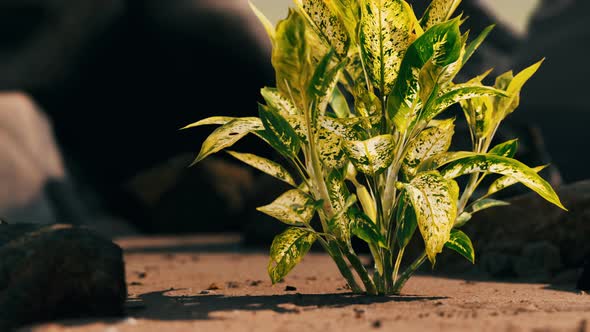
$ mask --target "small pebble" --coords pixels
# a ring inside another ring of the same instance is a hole
[[[382,327],[382,322],[379,320],[377,320],[373,322],[372,325],[373,328],[377,329]]]
[[[297,288],[293,286],[288,285],[285,287],[285,291],[296,291],[297,289]]]
[[[206,295],[214,293],[212,290],[203,290],[199,293],[202,295]]]
[[[136,272],[138,278],[143,279],[148,275],[144,272]]]
[[[262,280],[253,280],[255,281],[251,281],[249,285],[252,286],[257,287],[255,286],[259,286],[262,282]]]
[[[363,314],[366,312],[365,309],[359,308],[355,308],[353,309],[355,313],[355,317],[358,319],[362,318]]]
[[[208,290],[218,290],[221,288],[215,283],[211,283],[207,289]]]
[[[132,282],[128,285],[133,286],[139,286],[144,285],[140,282],[135,281],[133,282]]]
[[[238,282],[234,281],[230,281],[228,282],[227,283],[227,287],[231,289],[233,288],[233,289],[241,287],[240,286],[240,284]]]

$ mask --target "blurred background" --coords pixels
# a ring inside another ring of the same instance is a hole
[[[0,203],[0,217],[10,223],[68,223],[90,225],[108,234],[243,231],[250,242],[268,242],[275,225],[253,209],[268,203],[286,187],[220,154],[194,167],[188,167],[211,127],[179,132],[182,126],[211,115],[247,116],[256,114],[260,87],[273,85],[273,72],[269,62],[270,46],[264,31],[244,0],[0,0]],[[473,37],[491,23],[499,25],[465,70],[465,77],[476,75],[493,66],[495,77],[511,67],[518,71],[546,56],[547,60],[539,73],[524,89],[521,106],[499,134],[499,140],[521,137],[520,158],[530,165],[553,164],[544,175],[555,185],[583,180],[586,176],[589,109],[586,97],[590,67],[585,64],[590,32],[586,21],[590,2],[575,0],[464,0],[459,10],[466,13]],[[285,15],[291,0],[256,0],[252,1],[275,22]],[[255,140],[246,139],[235,149],[272,157],[272,153]],[[428,1],[409,0],[420,16]]]

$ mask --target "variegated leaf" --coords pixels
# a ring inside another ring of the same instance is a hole
[[[445,244],[449,241],[451,232],[457,213],[457,203],[459,191],[456,181],[444,179],[438,171],[433,171],[419,174],[408,184],[404,185],[404,188],[416,214],[418,227],[424,240],[427,256],[434,266],[436,259],[436,255],[442,251]]]
[[[444,246],[458,253],[474,264],[475,262],[475,251],[472,244],[471,240],[466,234],[459,230],[453,228],[449,241]]]
[[[360,44],[369,75],[375,87],[379,89],[383,95],[388,95],[394,82],[397,78],[400,65],[407,49],[420,35],[422,31],[411,7],[403,0],[361,0]]]
[[[452,179],[467,174],[482,172],[487,172],[499,174],[512,177],[532,190],[548,201],[565,210],[559,198],[549,183],[543,179],[532,169],[517,160],[505,157],[489,154],[481,154],[469,157],[455,161],[449,165],[441,172],[445,178]]]
[[[520,94],[521,90],[525,84],[538,70],[544,61],[543,59],[522,71],[513,78],[510,72],[500,76],[497,81],[496,87],[500,89],[505,89],[508,96],[508,98],[494,98],[494,104],[496,111],[496,117],[497,121],[500,121],[510,114],[519,106],[520,100]]]
[[[465,84],[458,84],[444,91],[437,99],[434,106],[426,111],[421,115],[421,119],[427,122],[434,118],[452,105],[462,101],[481,97],[494,96],[504,97],[507,95],[504,91],[490,87],[477,85]],[[475,113],[485,116],[485,111]]]
[[[420,22],[425,31],[426,30],[435,25],[445,21],[449,20],[461,2],[461,0],[432,0],[430,4],[423,15]]]
[[[437,125],[424,130],[410,143],[407,154],[404,159],[403,169],[407,174],[411,175],[415,174],[416,169],[421,162],[436,155],[447,151],[451,144],[454,133],[454,119],[447,119],[449,120],[440,121]]]
[[[310,196],[309,196],[299,189],[294,189],[288,191],[280,196],[274,201],[271,204],[257,208],[257,210],[266,214],[286,224],[296,226],[308,224],[312,218],[315,212],[315,208],[314,203]]]
[[[363,141],[345,141],[343,145],[345,151],[348,157],[358,170],[366,174],[373,175],[382,171],[389,167],[393,160],[394,156],[395,143],[392,135],[382,135]]]
[[[339,57],[346,57],[350,43],[346,29],[336,13],[327,5],[328,1],[320,0],[296,0],[296,2],[308,17],[313,27],[326,43],[326,44],[331,46]]]
[[[305,19],[296,11],[290,10],[289,15],[286,19],[279,22],[276,29],[275,38],[272,54],[272,64],[275,70],[276,76],[276,81],[278,89],[283,96],[288,96],[295,104],[298,109],[304,110],[308,106],[305,101],[306,95],[307,83],[312,74],[310,60],[310,50],[307,44],[306,27]]]
[[[518,149],[518,140],[514,139],[497,145],[491,149],[490,149],[489,153],[505,157],[512,158],[513,158],[516,153]]]
[[[237,159],[267,174],[285,182],[295,187],[297,186],[293,178],[285,168],[281,165],[275,162],[262,157],[257,156],[253,154],[245,153],[240,153],[233,151],[226,151],[231,155]]]
[[[494,27],[494,25],[492,25],[487,27],[467,46],[465,54],[464,53],[462,64],[466,64],[473,55],[475,52],[481,45],[487,37]]]
[[[333,91],[339,79],[340,72],[346,62],[335,62],[334,54],[331,49],[321,60],[318,64],[316,68],[308,89],[308,95],[314,103],[313,103],[311,111],[312,113],[311,118],[312,122],[316,121],[318,116],[319,115],[324,116],[326,108],[332,96]]]
[[[337,170],[334,170],[327,175],[326,184],[331,204],[334,210],[339,215],[335,218],[329,219],[329,226],[331,230],[338,238],[347,242],[350,241],[350,224],[351,220],[349,214],[344,212],[347,208],[347,202],[350,196],[350,193],[345,185],[343,173]]]
[[[421,71],[429,63],[434,71],[443,68],[459,60],[462,47],[458,18],[435,26],[428,30],[409,47],[401,64],[398,78],[388,101],[388,114],[399,131],[405,131],[416,120],[416,116],[428,100],[423,100],[424,92],[421,97],[419,82]],[[432,86],[426,96],[436,92],[436,86]]]
[[[251,117],[247,118],[237,118],[228,122],[214,131],[203,143],[199,154],[193,164],[197,163],[212,154],[232,146],[234,144],[249,133],[252,132],[264,129],[262,122],[259,118]]]
[[[264,127],[264,131],[258,134],[262,136],[279,152],[286,157],[293,158],[299,151],[301,142],[297,134],[286,119],[281,116],[278,112],[278,110],[270,106],[259,105],[259,115]]]
[[[275,237],[271,246],[270,253],[270,259],[268,267],[268,273],[273,284],[277,283],[285,277],[302,259],[309,250],[317,237],[314,233],[306,229],[298,228],[288,228],[286,231]]]
[[[291,115],[297,115],[303,113],[297,109],[289,98],[281,94],[278,89],[266,87],[261,90],[261,94],[265,100],[268,105],[278,110],[280,114],[284,117]]]
[[[511,186],[519,182],[516,178],[509,176],[502,176],[496,180],[489,186],[487,194],[488,196],[496,193],[499,191]],[[532,169],[534,172],[538,173],[547,167],[547,165],[543,165],[545,166],[541,166],[533,168]]]
[[[209,117],[188,125],[180,129],[181,130],[207,125],[224,125],[229,122],[237,118],[233,117],[219,116],[215,116],[213,117]],[[254,118],[252,119],[256,119],[258,118]]]
[[[478,200],[470,205],[469,207],[458,216],[455,222],[455,228],[459,228],[465,225],[471,219],[473,215],[479,212],[490,208],[510,205],[510,203],[503,201],[487,198]]]

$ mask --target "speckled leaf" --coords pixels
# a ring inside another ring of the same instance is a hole
[[[309,230],[300,228],[295,228],[291,227],[274,238],[270,251],[270,259],[268,267],[268,273],[273,284],[277,283],[285,277],[302,259],[307,253],[315,241],[317,236]]]
[[[514,139],[497,145],[491,149],[490,149],[489,153],[504,157],[513,158],[516,153],[518,149],[518,140]]]
[[[275,40],[272,53],[272,64],[275,70],[276,76],[276,81],[278,89],[283,96],[288,96],[299,109],[304,110],[308,105],[305,104],[305,95],[307,87],[307,83],[311,75],[310,65],[310,50],[306,42],[306,23],[304,18],[296,11],[290,10],[288,18],[279,22],[276,29]]]
[[[350,240],[350,224],[351,220],[348,213],[338,213],[339,212],[345,212],[350,193],[345,185],[343,173],[337,170],[333,170],[326,178],[326,184],[331,203],[333,208],[339,215],[329,221],[329,226],[331,230],[336,237],[347,242]]]
[[[435,25],[445,21],[449,20],[461,2],[461,0],[432,0],[430,4],[421,18],[420,22],[422,26],[425,30]]]
[[[267,174],[285,182],[291,185],[296,187],[296,184],[293,178],[285,168],[281,165],[275,162],[262,157],[257,156],[253,154],[245,153],[240,153],[233,151],[226,151],[231,155],[237,159]]]
[[[373,175],[387,168],[392,163],[394,156],[395,143],[392,135],[382,135],[363,141],[345,141],[343,145],[345,152],[353,164],[355,165],[356,169],[366,174]]]
[[[295,115],[303,113],[297,109],[289,98],[281,94],[278,89],[266,87],[261,90],[261,94],[265,100],[268,105],[278,110],[279,114],[280,114],[284,117],[290,115]]]
[[[458,160],[450,164],[441,172],[445,178],[452,179],[467,174],[482,172],[487,172],[499,174],[512,177],[532,190],[548,201],[565,210],[553,188],[532,169],[517,160],[505,157],[489,154],[480,154]]]
[[[308,90],[308,95],[314,103],[312,107],[312,122],[317,120],[318,115],[324,115],[327,106],[332,96],[333,91],[336,86],[341,69],[345,66],[345,62],[335,62],[334,52],[331,50],[324,56],[318,64],[312,77],[310,83]]]
[[[229,122],[237,118],[233,117],[219,116],[215,116],[213,117],[209,117],[188,125],[180,129],[182,130],[207,125],[224,125]],[[255,119],[257,118],[252,118]]]
[[[449,241],[444,246],[458,253],[474,264],[475,262],[475,251],[473,247],[472,243],[470,239],[466,234],[459,230],[453,229],[451,233]]]
[[[286,120],[279,114],[277,110],[269,106],[259,105],[259,115],[264,127],[264,132],[260,134],[269,141],[272,147],[276,149],[280,153],[287,157],[292,157],[296,156],[299,150],[301,142],[298,136],[287,120]]]
[[[296,226],[309,223],[313,216],[315,211],[314,203],[310,196],[309,196],[299,189],[294,189],[288,191],[280,196],[274,201],[271,204],[257,208],[257,210],[266,214],[286,224]]]
[[[417,219],[418,227],[424,240],[427,256],[434,266],[436,259],[436,255],[442,251],[445,244],[450,239],[450,235],[457,213],[457,202],[459,193],[459,189],[455,181],[444,179],[438,171],[433,171],[419,174],[408,184],[404,185],[405,191],[414,209]]]
[[[375,87],[379,89],[383,95],[389,94],[392,86],[397,78],[399,68],[405,53],[409,46],[418,38],[422,31],[411,7],[404,0],[361,0],[360,40],[361,49],[369,75]]]
[[[470,205],[467,210],[461,213],[457,218],[455,222],[455,228],[459,228],[465,225],[471,219],[473,215],[479,212],[490,208],[502,206],[506,206],[510,205],[510,203],[503,201],[487,198],[478,200]]]
[[[250,117],[248,118],[237,118],[228,122],[214,131],[203,143],[199,154],[193,164],[197,163],[212,154],[232,146],[234,144],[249,133],[255,131],[264,129],[260,118]]]
[[[433,27],[427,31],[410,46],[401,64],[399,71],[399,75],[389,99],[388,106],[388,115],[393,121],[397,129],[401,131],[405,131],[415,119],[416,115],[426,101],[420,99],[420,89],[419,82],[421,70],[427,63],[431,64],[434,68],[447,66],[455,62],[459,59],[462,47],[461,42],[461,34],[459,28],[459,19],[454,20],[442,23]]]
[[[416,169],[421,162],[426,159],[447,151],[451,144],[454,133],[454,119],[449,119],[438,122],[437,126],[430,127],[422,131],[410,144],[404,161],[403,168],[406,174],[412,175],[415,174]]]
[[[519,182],[516,178],[509,176],[502,176],[496,180],[489,186],[488,191],[486,195],[491,195],[497,192],[515,184]],[[531,169],[535,172],[538,173],[547,167],[547,165],[543,165],[545,166],[541,166],[533,168]]]
[[[439,96],[435,102],[435,106],[425,111],[421,117],[424,121],[428,121],[434,118],[452,105],[462,101],[481,97],[492,96],[497,96],[502,97],[506,96],[504,91],[490,87],[478,85],[466,84],[458,84],[442,92],[441,96]],[[487,113],[483,111],[476,113],[482,115],[477,117],[479,118]]]
[[[339,57],[343,57],[347,54],[350,43],[346,29],[336,13],[328,5],[329,1],[319,0],[296,0],[296,2],[307,16],[314,28],[324,41],[333,48]]]

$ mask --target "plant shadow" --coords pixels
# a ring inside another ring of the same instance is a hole
[[[446,297],[400,296],[376,296],[356,295],[348,293],[322,294],[299,294],[228,296],[213,294],[189,296],[174,296],[165,294],[174,290],[159,291],[141,294],[138,298],[129,300],[128,305],[128,315],[137,318],[143,318],[153,320],[171,321],[194,320],[208,320],[215,319],[214,314],[218,313],[238,311],[263,311],[268,310],[282,314],[291,314],[323,308],[342,308],[352,306],[363,306],[376,303],[397,302],[430,301],[446,299]]]

